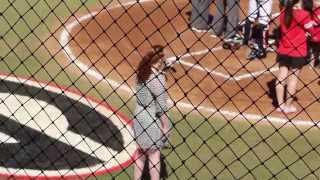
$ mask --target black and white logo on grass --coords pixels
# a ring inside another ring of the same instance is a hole
[[[0,174],[4,175],[25,176],[44,176],[49,177],[66,176],[82,176],[94,173],[96,174],[100,173],[111,172],[127,165],[131,161],[131,157],[135,149],[135,145],[132,142],[131,130],[124,117],[116,114],[109,108],[105,105],[101,105],[96,102],[77,93],[68,91],[64,91],[54,86],[43,86],[43,84],[33,81],[27,81],[10,77],[5,79],[1,77],[0,90],[0,142]]]

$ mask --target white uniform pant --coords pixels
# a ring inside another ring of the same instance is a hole
[[[265,25],[268,25],[271,19],[272,7],[272,1],[274,0],[249,0],[249,10],[248,19],[252,22],[256,21],[257,19],[258,23]]]

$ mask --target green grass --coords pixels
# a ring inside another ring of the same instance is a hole
[[[208,119],[200,118],[197,116],[189,115],[184,118],[174,116],[175,126],[170,140],[173,146],[172,150],[163,150],[163,153],[166,157],[166,162],[170,177],[169,179],[187,179],[194,177],[197,179],[211,179],[215,177],[218,179],[268,179],[274,177],[280,179],[293,179],[298,178],[315,179],[320,176],[319,165],[319,148],[320,142],[318,138],[320,134],[319,129],[315,127],[311,128],[305,128],[285,127],[257,124],[253,126],[249,123],[245,121],[233,121],[229,122],[221,119]],[[128,175],[132,175],[132,166],[124,172],[104,176],[101,179],[108,177],[118,179],[128,179]],[[310,173],[315,170],[313,175]]]
[[[56,55],[49,52],[48,50],[48,40],[52,35],[56,35],[57,31],[61,27],[61,23],[65,23],[68,18],[74,13],[89,13],[88,7],[92,7],[101,8],[108,5],[109,0],[89,0],[85,1],[75,0],[70,1],[52,0],[48,1],[44,0],[28,0],[24,1],[2,0],[0,3],[0,11],[2,15],[0,18],[0,35],[1,39],[0,44],[0,55],[1,59],[0,64],[0,72],[13,73],[17,75],[30,76],[44,80],[51,81],[56,81],[67,86],[71,84],[77,77],[71,76],[62,71],[64,70],[55,59]]]
[[[166,158],[166,163],[171,179],[189,179],[193,177],[200,179],[211,179],[215,177],[219,179],[270,179],[273,175],[278,179],[293,179],[297,178],[316,179],[320,176],[319,166],[320,158],[319,154],[320,132],[318,128],[285,127],[257,124],[253,125],[246,121],[227,121],[222,118],[205,118],[195,113],[183,115],[176,108],[170,112],[174,126],[170,140],[174,149],[162,151]],[[106,101],[119,109],[125,114],[132,118],[131,112],[134,108],[134,99],[124,94],[117,94],[101,83],[92,85],[90,80],[84,76],[67,73],[68,67],[62,67],[57,61],[54,55],[49,53],[46,49],[46,41],[59,27],[59,21],[63,22],[74,12],[88,12],[83,3],[89,8],[101,8],[109,2],[109,0],[101,1],[94,0],[84,1],[75,0],[69,1],[52,0],[48,1],[42,0],[11,1],[1,0],[0,5],[0,34],[1,38],[0,43],[0,72],[14,74],[19,76],[30,77],[44,81],[53,81],[61,85],[76,88],[84,93]],[[132,175],[133,167],[129,167],[123,171],[98,177],[98,179],[129,179]]]
[[[319,165],[319,147],[320,143],[319,138],[320,132],[317,127],[302,128],[300,127],[282,127],[278,125],[263,125],[259,123],[252,125],[246,121],[227,121],[220,119],[212,119],[199,118],[199,116],[189,115],[185,117],[179,115],[174,117],[174,129],[170,140],[174,149],[161,151],[166,157],[167,169],[170,175],[169,179],[187,179],[194,177],[197,179],[211,179],[215,177],[219,179],[269,179],[273,177],[280,179],[315,179],[320,176]],[[129,167],[123,172],[103,176],[97,179],[128,179],[132,174],[133,168]],[[177,111],[173,114],[180,114]],[[311,174],[312,170],[315,173]]]

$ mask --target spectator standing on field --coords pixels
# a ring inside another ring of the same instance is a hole
[[[297,109],[293,104],[293,96],[295,95],[300,72],[303,67],[308,63],[308,55],[307,40],[306,33],[308,32],[311,36],[314,42],[319,42],[315,33],[316,32],[314,26],[315,23],[312,19],[312,11],[307,10],[311,8],[310,4],[310,0],[289,0],[281,11],[280,16],[280,24],[281,36],[278,49],[277,48],[278,55],[277,59],[279,63],[279,70],[277,78],[276,87],[276,94],[279,107],[275,110],[284,113],[292,113],[297,111]],[[287,85],[287,89],[285,89],[285,85]]]
[[[216,8],[214,18],[211,26],[212,26],[213,33],[217,36],[222,36],[225,42],[229,42],[238,41],[237,33],[237,29],[239,21],[239,0],[216,0],[214,1]]]
[[[248,16],[245,22],[244,27],[244,37],[243,44],[248,45],[249,41],[254,41],[253,44],[251,51],[248,56],[247,58],[248,60],[261,59],[266,57],[266,49],[268,46],[268,38],[269,24],[272,18],[272,16],[271,18],[273,0],[249,0],[249,9]],[[284,2],[280,2],[281,5]]]
[[[198,32],[207,32],[209,29],[210,24],[209,19],[210,14],[209,9],[211,2],[211,0],[192,0],[191,3],[192,8],[191,13],[191,27],[193,31]]]
[[[310,40],[311,39],[309,44],[309,48],[311,52],[310,59],[311,57],[311,63],[310,61],[311,66],[320,68],[320,43],[312,40],[313,39],[311,36]],[[320,38],[320,0],[314,0],[313,3],[312,17],[315,22],[315,33],[314,35],[319,38]]]

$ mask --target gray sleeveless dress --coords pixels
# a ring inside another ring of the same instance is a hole
[[[137,107],[136,105],[133,127],[134,132],[134,136],[139,148],[144,149],[161,149],[164,145],[164,140],[165,138],[161,130],[161,123],[160,116],[167,112],[167,102],[168,96],[166,90],[166,81],[164,73],[154,72],[150,76],[146,82],[142,83],[138,83],[136,86],[136,95]]]

